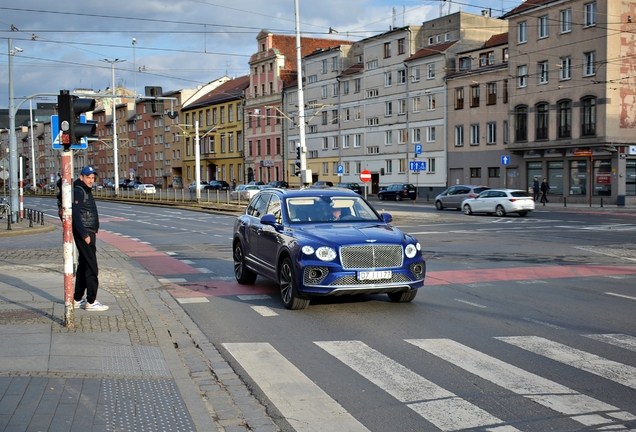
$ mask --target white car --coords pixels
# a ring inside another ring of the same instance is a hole
[[[465,199],[460,206],[466,215],[470,215],[474,213],[480,213],[495,214],[500,217],[504,216],[508,213],[517,213],[521,216],[526,216],[528,212],[535,210],[535,203],[532,195],[523,190],[511,189],[492,189],[481,192],[477,197]]]
[[[195,192],[196,190],[196,181],[193,181],[189,186],[190,193],[191,192]],[[204,181],[201,181],[198,188],[199,190],[203,190],[204,188],[208,183]]]
[[[230,199],[237,200],[243,200],[248,201],[259,192],[264,188],[260,185],[239,185],[230,194]]]
[[[156,193],[156,189],[154,185],[150,184],[140,184],[135,186],[134,191],[135,193],[142,194],[154,194]]]

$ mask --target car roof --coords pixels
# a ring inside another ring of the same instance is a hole
[[[264,192],[273,192],[279,194],[285,198],[300,197],[327,196],[359,196],[349,189],[345,188],[332,187],[327,189],[308,188],[297,190],[299,189],[284,189],[276,188],[264,189]]]

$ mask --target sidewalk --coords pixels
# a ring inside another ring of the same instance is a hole
[[[22,221],[7,232],[6,226],[0,227],[0,376],[0,432],[37,431],[274,431],[278,429],[258,402],[221,355],[156,278],[117,249],[98,240],[98,259],[100,263],[100,281],[99,300],[111,308],[105,312],[88,312],[82,309],[74,309],[75,328],[64,328],[62,231],[52,224],[30,227],[27,221]]]

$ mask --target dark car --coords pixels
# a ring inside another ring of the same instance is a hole
[[[272,181],[268,183],[269,186],[277,188],[281,188],[285,189],[289,187],[288,182],[284,181]]]
[[[392,302],[409,302],[415,298],[417,291],[424,283],[426,267],[418,240],[390,225],[392,218],[388,213],[379,214],[363,197],[343,189],[319,189],[287,190],[272,188],[263,190],[252,199],[244,214],[236,218],[232,245],[235,277],[240,284],[253,284],[259,275],[278,283],[284,306],[289,309],[302,309],[308,306],[312,296],[332,296],[386,293]]]
[[[487,186],[475,185],[456,185],[451,187],[450,187],[438,195],[435,199],[435,205],[438,210],[441,210],[445,208],[454,208],[460,210],[462,207],[462,202],[468,198],[473,198],[477,196],[482,192],[491,188]]]
[[[358,183],[352,182],[343,182],[345,183],[340,183],[336,184],[336,187],[340,187],[349,189],[361,195],[362,193],[362,188]]]
[[[416,200],[417,191],[414,185],[410,184],[397,183],[389,185],[386,189],[378,191],[378,198],[381,200],[394,200],[399,201],[405,199]]]
[[[229,190],[230,186],[226,181],[213,180],[203,187],[203,190]]]
[[[316,181],[309,187],[312,188],[326,188],[333,187],[333,183],[330,181]]]
[[[126,188],[132,190],[139,185],[143,184],[142,183],[134,181],[130,181],[126,184]]]

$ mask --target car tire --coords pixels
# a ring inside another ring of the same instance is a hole
[[[519,216],[523,217],[527,216],[528,212],[522,211],[524,212],[520,212],[518,213],[519,215]]]
[[[502,205],[497,205],[495,212],[496,216],[500,217],[504,217],[506,214],[506,212]]]
[[[309,304],[310,300],[306,297],[302,296],[298,291],[294,268],[290,258],[286,257],[280,266],[279,271],[279,284],[281,293],[281,297],[286,308],[290,310],[296,310],[305,309]]]
[[[380,194],[379,193],[379,197],[378,195],[380,201],[383,201],[384,199],[384,195]]]
[[[435,206],[437,210],[443,210],[444,207],[443,206],[442,202],[438,200],[438,201],[435,202]]]
[[[400,195],[398,194],[396,194],[395,199],[397,201],[401,201],[402,199]]]
[[[401,292],[393,293],[389,293],[387,294],[391,302],[403,303],[407,302],[411,302],[416,297],[418,290],[414,289],[409,290]]]
[[[469,215],[473,214],[472,213],[472,210],[469,204],[465,204],[463,207],[463,210],[464,214]]]
[[[257,274],[246,267],[244,254],[241,243],[237,242],[234,247],[233,259],[234,261],[234,271],[236,280],[240,284],[253,284],[256,280]]]

